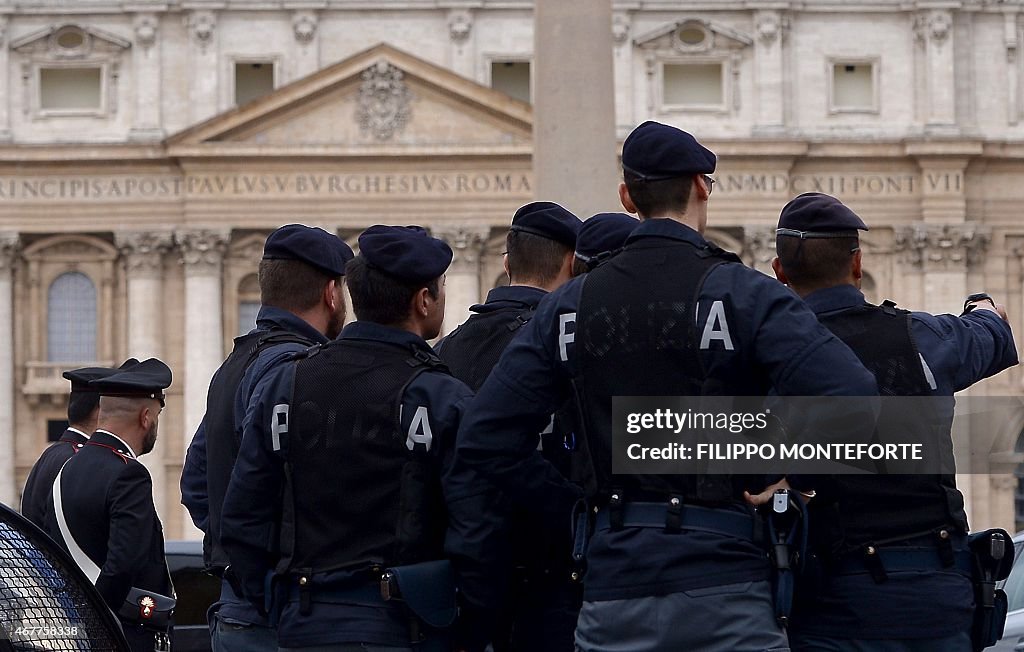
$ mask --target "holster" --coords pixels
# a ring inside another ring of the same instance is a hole
[[[774,603],[777,622],[783,627],[787,626],[793,603],[793,596],[797,577],[807,553],[806,509],[800,498],[787,490],[779,490],[774,494],[770,503],[764,513],[773,570]]]
[[[971,635],[973,650],[978,651],[995,644],[1002,636],[1008,607],[1007,597],[1004,591],[995,587],[996,583],[1008,576],[1013,565],[1014,551],[1012,540],[1009,534],[1001,529],[992,529],[969,535],[968,544],[974,563],[973,581],[975,592],[975,609]]]
[[[118,616],[129,622],[139,624],[149,629],[166,633],[170,627],[176,602],[175,598],[137,588],[132,587],[118,612]]]
[[[381,596],[385,601],[396,600],[404,601],[413,614],[430,627],[437,629],[444,629],[453,625],[457,616],[456,593],[454,572],[449,560],[436,560],[411,565],[392,567],[385,570],[380,582]]]

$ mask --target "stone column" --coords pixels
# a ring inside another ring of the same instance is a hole
[[[474,18],[470,9],[450,9],[447,18],[450,39],[449,60],[449,67],[458,74],[471,79],[476,79],[476,51],[473,35]]]
[[[611,0],[591,0],[586,12],[580,12],[576,4],[562,0],[536,0],[534,11],[534,147],[533,160],[536,199],[544,200],[555,199],[583,217],[597,212],[618,209],[617,189],[619,178],[616,151],[612,54]]]
[[[956,127],[955,95],[956,91],[953,33],[953,15],[948,9],[936,9],[918,14],[915,35],[924,43],[926,79],[926,105],[925,110],[926,128],[933,132],[955,133]]]
[[[293,68],[290,78],[283,80],[279,80],[278,86],[309,75],[317,71],[320,66],[320,42],[318,29],[319,17],[315,11],[307,10],[298,10],[292,13],[292,24],[296,45]]]
[[[159,30],[159,20],[157,14],[141,13],[134,17],[135,46],[133,54],[135,89],[134,121],[129,136],[132,140],[149,141],[157,141],[162,139],[164,134],[161,125],[161,45],[158,40]]]
[[[444,335],[450,332],[469,317],[468,307],[480,301],[480,258],[487,240],[488,230],[485,228],[461,227],[434,229],[434,235],[443,239],[450,245],[454,253],[453,261],[446,274],[446,311],[442,329]]]
[[[119,232],[114,235],[124,261],[127,282],[128,334],[128,356],[143,360],[153,357],[164,359],[163,342],[164,298],[163,293],[163,255],[170,250],[173,240],[171,232]],[[154,451],[140,459],[150,472],[153,481],[155,506],[162,520],[166,520],[168,496],[167,487],[167,463],[168,433],[164,432],[158,439]]]
[[[749,225],[744,228],[744,244],[743,259],[746,264],[774,278],[774,274],[771,264],[776,255],[776,227],[760,225]]]
[[[189,91],[190,123],[197,123],[218,113],[220,68],[216,38],[216,15],[213,11],[197,10],[187,14],[186,22],[189,44],[187,55],[190,61],[189,70],[203,70],[202,74],[189,74]]]
[[[10,126],[10,113],[11,91],[9,67],[9,52],[6,40],[6,34],[8,23],[8,18],[6,14],[0,14],[0,142],[9,141],[11,137]]]
[[[185,331],[188,335],[185,353],[184,377],[184,420],[186,448],[199,425],[205,412],[207,391],[211,377],[223,360],[222,289],[222,267],[223,257],[229,238],[229,232],[220,230],[194,229],[176,232],[175,239],[181,252],[181,259],[185,267]]]
[[[18,489],[15,482],[15,462],[16,458],[14,408],[15,401],[14,362],[13,282],[13,269],[19,247],[18,233],[4,232],[0,234],[0,503],[17,507]]]
[[[785,130],[784,58],[783,45],[789,21],[780,11],[770,10],[755,12],[755,25],[756,35],[754,55],[755,73],[755,92],[757,112],[754,133],[775,136]]]

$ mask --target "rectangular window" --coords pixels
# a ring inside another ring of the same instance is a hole
[[[688,63],[684,64],[663,64],[663,104],[667,107],[722,108],[724,104],[723,64],[719,63]]]
[[[90,67],[70,68],[62,67],[60,68],[39,68],[39,106],[42,111],[98,111],[102,109],[102,67]]]
[[[240,106],[271,93],[274,89],[274,62],[246,62],[235,64],[235,104]]]
[[[877,110],[876,76],[877,68],[875,64],[870,62],[851,62],[837,61],[832,63],[831,76],[831,111],[836,112],[852,111],[857,112],[872,112]]]
[[[528,103],[531,102],[531,71],[529,62],[517,61],[492,61],[491,66],[491,87],[512,97]]]

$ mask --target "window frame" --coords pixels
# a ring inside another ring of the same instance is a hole
[[[225,93],[228,95],[224,109],[243,106],[237,102],[237,66],[248,64],[268,64],[272,66],[273,87],[271,93],[275,92],[283,85],[282,68],[281,64],[282,56],[275,54],[270,55],[228,55],[228,76],[229,82],[225,87]]]
[[[661,113],[699,113],[729,115],[731,105],[731,80],[730,58],[726,56],[694,56],[663,58],[657,62],[657,91]],[[721,73],[721,102],[717,104],[696,103],[688,104],[669,104],[666,99],[666,79],[665,72],[666,66],[686,66],[689,65],[719,65]]]
[[[872,114],[876,115],[880,113],[880,57],[876,56],[831,56],[826,59],[826,76],[828,113],[832,115],[845,114]],[[856,106],[841,106],[836,104],[835,74],[837,66],[847,66],[850,65],[856,66],[865,65],[871,66],[872,88],[872,96],[870,105]]]
[[[493,70],[494,64],[501,63],[526,63],[529,67],[529,100],[526,102],[532,106],[535,95],[535,72],[533,62],[533,56],[530,54],[514,54],[486,53],[484,56],[484,72],[482,76],[482,84],[491,89],[499,92],[503,92],[493,87]],[[522,102],[519,98],[512,98]]]
[[[90,117],[103,118],[108,116],[110,112],[110,61],[92,58],[90,59],[78,59],[71,61],[35,61],[32,65],[32,86],[31,93],[33,112],[34,117],[38,119],[74,117]],[[65,69],[100,69],[100,104],[97,108],[45,109],[42,104],[42,95],[43,89],[42,80],[43,70]]]
[[[91,363],[101,359],[100,350],[101,327],[100,323],[101,301],[100,288],[95,279],[88,272],[75,268],[69,268],[55,274],[50,278],[45,290],[45,341],[42,359],[48,364],[61,365],[87,363]],[[52,320],[51,301],[53,289],[59,280],[70,275],[80,275],[86,279],[92,284],[93,294],[93,355],[82,358],[68,359],[52,359],[53,351],[50,328]]]

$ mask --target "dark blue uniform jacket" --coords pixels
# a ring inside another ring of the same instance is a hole
[[[206,435],[204,427],[201,423],[187,451],[181,479],[182,504],[187,508],[196,527],[206,532],[209,518],[207,479]],[[280,343],[267,346],[244,374],[236,394],[234,412],[236,430],[241,433],[244,416],[257,381],[268,369],[285,355],[305,349],[300,343]],[[283,330],[301,335],[314,342],[323,343],[329,340],[307,322],[289,311],[269,306],[262,306],[257,316],[257,331]],[[222,602],[217,615],[228,622],[265,624],[265,620],[248,601],[235,596],[229,585],[225,581],[222,588]]]
[[[73,455],[80,445],[88,441],[88,436],[75,428],[69,427],[58,440],[46,448],[36,462],[29,474],[22,497],[22,514],[27,518],[40,527],[44,527],[44,518],[46,503],[52,489],[53,483],[61,467]]]
[[[274,406],[291,402],[295,364],[274,365],[257,384],[245,417],[242,444],[225,500],[223,544],[240,579],[247,597],[255,603],[263,603],[266,577],[275,566],[282,492],[284,488],[284,459],[288,445],[287,433],[280,433],[281,451],[274,451],[271,430]],[[314,599],[313,612],[307,616],[302,615],[294,601],[284,606],[278,625],[279,642],[282,647],[338,644],[348,642],[400,646],[409,645],[408,621],[398,616],[395,609],[378,600],[371,600],[363,604],[319,604]],[[439,456],[443,474],[449,468],[457,427],[472,393],[464,384],[447,374],[428,369],[409,383],[402,399],[402,430],[408,430],[419,407],[427,407],[433,439],[429,454]],[[340,337],[391,343],[430,350],[423,339],[406,331],[366,322],[354,322],[345,327]]]
[[[569,513],[581,492],[561,476],[537,451],[538,436],[550,414],[569,397],[569,380],[577,373],[573,328],[585,275],[546,296],[532,320],[510,346],[474,400],[459,432],[457,456],[494,482],[516,500],[569,525]],[[698,296],[697,333],[711,333],[700,353],[708,375],[722,381],[734,396],[765,396],[771,389],[782,395],[823,395],[876,396],[876,383],[849,348],[824,328],[794,293],[769,277],[735,262],[716,266],[706,277]],[[666,534],[656,528],[626,528],[619,532],[597,532],[589,544],[585,600],[609,600],[661,594],[768,577],[764,552],[752,544],[704,533]],[[639,225],[627,242],[650,237],[687,241],[702,247],[706,242],[696,231],[671,219],[648,219]],[[708,326],[712,303],[722,301],[725,317]]]

